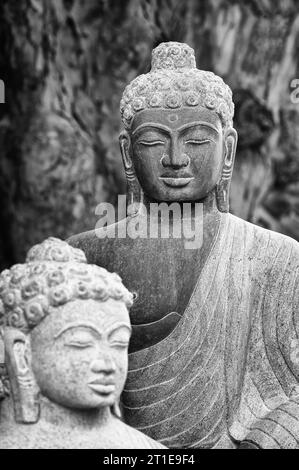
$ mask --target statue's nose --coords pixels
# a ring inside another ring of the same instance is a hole
[[[176,151],[173,152],[165,153],[164,153],[161,159],[161,164],[162,162],[163,167],[167,168],[170,167],[176,169],[184,168],[188,166],[190,162],[190,159],[188,155],[184,153],[180,153]]]
[[[102,353],[92,362],[91,367],[92,372],[98,373],[111,374],[115,372],[116,372],[116,367],[115,363],[113,359],[109,353],[104,353],[100,352]]]
[[[183,152],[183,148],[181,147],[179,139],[177,135],[172,135],[167,150],[162,156],[161,163],[165,168],[169,167],[175,169],[180,169],[188,166],[190,162],[190,158],[187,154]]]

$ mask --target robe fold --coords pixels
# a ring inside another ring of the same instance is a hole
[[[122,398],[125,421],[170,448],[235,448],[243,439],[252,442],[263,448],[299,448],[299,315],[298,311],[299,295],[298,279],[299,257],[299,244],[286,236],[260,228],[229,214],[222,214],[219,232],[182,318],[170,335],[155,345],[131,354],[129,358],[129,372]]]

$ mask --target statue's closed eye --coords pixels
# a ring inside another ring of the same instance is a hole
[[[85,331],[78,331],[74,332],[70,331],[69,333],[66,333],[67,337],[65,340],[65,346],[81,349],[86,349],[84,348],[92,347],[94,344],[94,339],[92,335],[89,332]]]
[[[112,341],[114,342],[110,342],[110,346],[112,347],[121,349],[126,348],[128,347],[129,343],[128,341]]]
[[[126,327],[120,327],[122,328],[118,328],[112,332],[109,338],[109,343],[111,347],[119,349],[127,348],[129,344],[130,336],[130,330]]]
[[[185,141],[186,144],[201,145],[208,143],[210,143],[210,140],[208,139],[202,139],[204,140],[198,139],[189,139]]]
[[[140,144],[146,146],[147,146],[164,145],[165,143],[164,141],[160,140],[141,140],[137,142]]]
[[[94,346],[92,341],[85,341],[75,340],[71,340],[64,344],[67,346],[76,348],[81,349],[83,349]]]

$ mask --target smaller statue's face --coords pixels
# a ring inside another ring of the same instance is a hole
[[[224,146],[223,128],[218,115],[214,112],[202,107],[194,108],[181,108],[177,110],[145,110],[138,113],[134,118],[131,131],[132,151],[132,159],[138,180],[145,193],[149,198],[160,201],[194,201],[204,199],[216,185],[220,178],[223,164]]]
[[[128,311],[123,302],[110,299],[105,302],[101,302],[93,300],[77,300],[70,302],[45,318],[31,333],[32,366],[36,381],[42,394],[52,401],[66,407],[78,409],[86,409],[110,406],[117,402],[125,383],[128,364],[128,347],[131,331]]]

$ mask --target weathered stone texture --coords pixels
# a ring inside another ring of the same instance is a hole
[[[297,173],[298,169],[298,105],[290,102],[291,80],[299,75],[298,58],[299,5],[295,0],[280,2],[267,0],[243,2],[239,1],[209,0],[182,2],[178,0],[159,1],[155,0],[68,1],[2,0],[0,7],[0,77],[6,84],[6,104],[0,106],[0,146],[1,150],[0,179],[2,208],[1,213],[0,261],[3,266],[22,260],[27,249],[50,234],[64,237],[95,227],[94,207],[103,200],[114,201],[118,193],[125,194],[125,180],[119,153],[117,138],[120,128],[119,103],[125,84],[141,73],[147,72],[152,47],[163,41],[174,40],[186,42],[196,50],[197,63],[200,68],[214,71],[225,79],[239,97],[235,124],[241,136],[232,188],[232,211],[238,216],[299,238]]]

